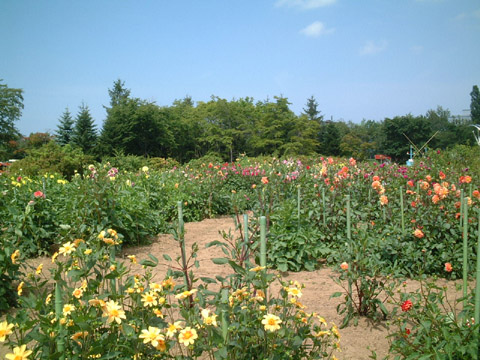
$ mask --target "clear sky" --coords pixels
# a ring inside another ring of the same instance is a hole
[[[310,96],[316,97],[324,117],[356,122],[366,119],[377,120],[404,114],[422,115],[439,105],[457,115],[469,108],[472,86],[480,83],[480,2],[476,0],[168,0],[0,0],[0,79],[10,87],[23,89],[25,110],[16,127],[25,135],[39,131],[55,131],[60,117],[67,106],[75,116],[82,102],[88,105],[99,129],[107,115],[103,106],[109,103],[108,90],[116,79],[122,79],[133,96],[167,106],[189,94],[195,101],[209,101],[211,94],[229,100],[248,96],[261,101],[281,94],[289,99],[293,111],[299,114]]]

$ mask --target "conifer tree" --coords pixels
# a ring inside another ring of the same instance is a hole
[[[74,121],[67,107],[59,120],[60,122],[55,133],[56,137],[56,142],[62,146],[71,143],[72,141],[74,130],[75,121]]]
[[[471,103],[470,107],[471,113],[471,118],[474,124],[479,124],[480,122],[480,93],[479,89],[477,85],[474,85],[471,94],[470,92],[471,98]]]
[[[97,138],[96,128],[88,106],[82,103],[80,107],[75,121],[75,125],[73,135],[73,143],[82,149],[83,152],[87,154],[91,154],[94,147],[95,147]]]

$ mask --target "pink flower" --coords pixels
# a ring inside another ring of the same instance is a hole
[[[445,271],[448,272],[452,272],[453,268],[451,264],[452,263],[447,262],[446,264],[445,262]]]
[[[343,262],[340,266],[342,270],[348,270],[349,266],[347,262]]]
[[[45,196],[43,192],[41,191],[38,191],[34,192],[34,197],[37,198],[45,198]]]

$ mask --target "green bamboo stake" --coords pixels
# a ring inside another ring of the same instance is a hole
[[[480,320],[480,212],[479,210],[478,217],[478,229],[477,250],[477,254],[476,275],[476,280],[475,301],[475,307],[474,314],[475,324],[478,324]]]
[[[468,201],[464,200],[463,215],[464,219],[463,220],[463,297],[464,295],[463,306],[465,310],[467,303],[467,294],[468,262]]]
[[[184,231],[183,210],[183,206],[182,201],[178,201],[177,203],[178,213],[178,219],[179,223],[178,228],[178,235],[181,246],[181,254],[183,270],[185,283],[189,291],[189,285],[187,273],[186,252],[184,236]]]
[[[228,333],[228,316],[226,308],[228,305],[228,290],[224,287],[221,292],[221,297],[224,307],[223,311],[222,309],[221,326],[222,336],[225,344],[227,343]]]
[[[261,215],[260,220],[260,266],[265,267],[266,267],[266,217]]]
[[[349,245],[350,245],[351,235],[351,220],[350,195],[346,195],[346,207],[347,217],[346,222],[347,220],[347,237],[349,241]]]
[[[61,360],[65,360],[64,348],[65,350],[64,336],[63,338],[62,329],[63,327],[60,321],[63,313],[62,290],[59,279],[56,283],[55,292],[55,308],[56,318],[58,322],[58,333],[59,335],[56,340],[57,348]]]
[[[471,182],[469,185],[469,196],[471,199],[473,191],[472,184]]]
[[[247,262],[248,257],[248,253],[249,243],[248,245],[249,238],[248,219],[248,214],[244,214],[243,216],[244,222],[244,245],[245,267],[247,271],[248,269],[248,260]]]
[[[462,228],[463,215],[464,199],[464,191],[465,190],[461,189],[460,204],[460,219],[459,226],[461,230]]]
[[[400,194],[400,198],[401,216],[401,222],[402,234],[406,233],[405,232],[405,225],[404,210],[403,193],[403,188],[401,185],[399,190]]]
[[[323,225],[326,226],[326,214],[325,193],[325,189],[326,188],[322,187],[322,198],[323,214]]]
[[[348,246],[353,259],[353,253],[352,255],[353,250],[351,238],[351,212],[350,195],[346,195],[346,209],[347,215],[346,213],[347,219],[347,232]],[[352,302],[353,300],[352,285],[352,281],[350,277],[348,279],[348,290],[350,298],[349,308],[349,312],[350,314],[353,310]],[[351,267],[354,264],[350,264]]]
[[[109,253],[110,261],[111,266],[115,261],[115,245],[111,245]],[[115,278],[113,278],[110,280],[111,288],[111,292],[114,294],[116,294],[116,282]]]
[[[297,219],[298,223],[297,226],[297,230],[301,229],[300,228],[300,224],[301,216],[300,211],[301,213],[301,191],[299,186],[297,189]]]

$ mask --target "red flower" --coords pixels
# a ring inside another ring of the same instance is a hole
[[[410,335],[411,331],[409,328],[406,328],[405,330],[405,334],[406,336]]]
[[[40,191],[36,191],[34,194],[35,199],[36,198],[41,198],[39,197],[45,198],[45,197],[44,193]]]
[[[419,239],[424,237],[424,233],[419,229],[416,229],[414,232],[414,236],[418,238],[419,238]]]
[[[446,175],[441,171],[439,173],[439,178],[443,180],[444,178],[445,180]]]
[[[410,300],[406,300],[401,306],[402,311],[405,312],[409,311],[413,306],[413,304]]]
[[[447,262],[446,264],[445,262],[445,271],[448,272],[452,272],[453,268],[451,264],[452,263]]]

